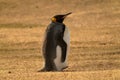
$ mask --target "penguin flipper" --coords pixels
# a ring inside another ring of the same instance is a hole
[[[66,51],[67,53],[67,45],[64,41],[63,39],[62,44],[64,45],[61,45],[62,51],[62,57],[61,61],[64,62],[66,58],[66,53],[67,55]]]
[[[61,47],[62,53],[61,61],[64,62],[66,58],[67,50],[67,45],[63,39],[64,33],[64,29],[63,32],[60,32],[58,38],[58,45]]]

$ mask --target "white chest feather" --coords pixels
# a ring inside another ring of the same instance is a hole
[[[60,70],[66,67],[67,67],[67,56],[69,52],[70,42],[70,34],[68,28],[66,26],[64,33],[64,37],[63,38],[67,45],[67,51],[66,55],[67,53],[65,62],[62,63],[61,60],[62,50],[61,52],[61,47],[59,46],[56,47],[56,59],[54,61],[56,66],[58,70]]]

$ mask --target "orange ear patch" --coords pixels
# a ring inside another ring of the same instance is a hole
[[[56,18],[54,17],[50,20],[52,20],[52,22],[56,22]]]

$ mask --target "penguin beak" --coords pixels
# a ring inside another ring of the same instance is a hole
[[[71,12],[66,14],[62,17],[65,18],[69,15],[73,13]]]

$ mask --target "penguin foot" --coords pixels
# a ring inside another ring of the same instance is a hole
[[[45,68],[41,68],[43,69],[36,71],[39,72],[46,72],[46,69]]]
[[[63,67],[62,70],[66,69],[67,68],[69,67],[67,66],[65,67]]]
[[[43,69],[36,71],[39,72],[56,72],[58,70],[54,69],[49,70],[48,68],[48,70],[45,68],[41,68]]]

